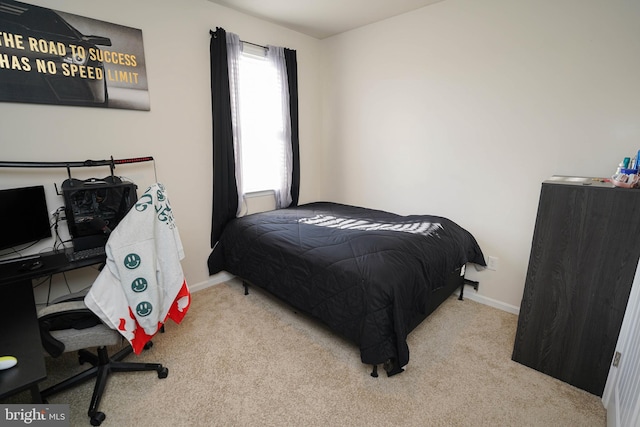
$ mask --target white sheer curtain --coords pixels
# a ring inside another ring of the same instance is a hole
[[[267,59],[276,71],[277,76],[279,83],[282,114],[281,132],[282,150],[280,181],[279,187],[274,189],[276,192],[276,204],[278,208],[284,208],[289,206],[292,202],[291,193],[293,162],[291,135],[291,123],[289,107],[289,93],[287,71],[283,47],[268,46],[267,55]]]
[[[227,50],[227,57],[229,77],[230,100],[232,121],[232,131],[233,133],[236,183],[238,191],[238,209],[235,215],[239,215],[243,207],[243,186],[242,147],[241,117],[239,107],[239,73],[241,50],[241,43],[238,35],[233,33],[226,32]]]
[[[238,206],[237,215],[241,215],[244,209],[244,194],[255,191],[274,190],[276,197],[276,208],[288,207],[292,201],[291,192],[293,168],[293,157],[291,139],[291,121],[289,107],[289,93],[286,63],[282,47],[268,46],[264,56],[253,53],[243,53],[243,43],[236,34],[227,32],[226,36],[227,40],[227,58],[229,73],[229,82],[236,180],[238,192]]]

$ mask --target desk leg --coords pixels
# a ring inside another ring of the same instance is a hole
[[[35,404],[39,404],[43,403],[39,388],[37,384],[36,384],[31,387],[32,402]]]
[[[0,351],[4,354],[15,356],[18,360],[18,364],[0,375],[0,399],[22,391],[29,390],[34,403],[42,402],[37,384],[46,378],[46,368],[34,298],[31,280],[22,280],[20,281],[0,284],[0,300],[2,304],[0,311]]]

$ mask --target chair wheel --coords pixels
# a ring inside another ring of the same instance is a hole
[[[158,371],[158,378],[162,379],[167,377],[168,375],[168,369],[167,367],[163,367],[159,370]]]
[[[106,419],[106,415],[102,412],[96,412],[91,418],[90,422],[92,426],[100,426],[102,422]]]
[[[144,350],[148,350],[148,349],[152,348],[153,344],[153,342],[152,341],[148,341],[144,346]]]

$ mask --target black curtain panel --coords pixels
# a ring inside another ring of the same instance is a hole
[[[291,133],[292,156],[293,162],[292,174],[291,195],[292,201],[290,206],[297,206],[299,198],[300,178],[299,138],[298,95],[297,66],[297,58],[295,50],[284,48],[285,61],[287,69],[289,94]]]
[[[218,27],[215,32],[211,31],[210,49],[211,75],[212,118],[213,126],[213,207],[211,237],[211,247],[213,248],[219,239],[225,226],[231,219],[235,218],[238,206],[238,194],[235,176],[235,165],[230,96],[227,56],[226,33],[224,29]]]

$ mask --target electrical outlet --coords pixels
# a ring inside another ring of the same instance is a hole
[[[488,258],[487,267],[489,270],[494,270],[494,271],[498,269],[498,258],[493,256],[489,256]]]

